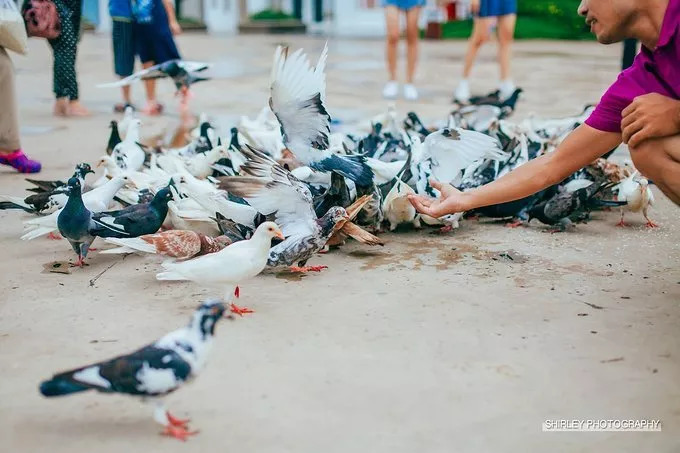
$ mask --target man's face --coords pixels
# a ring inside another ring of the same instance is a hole
[[[599,42],[605,44],[610,44],[621,41],[629,37],[629,28],[634,19],[636,12],[636,6],[639,7],[643,0],[582,0],[578,9],[579,15],[586,17],[586,22],[590,27]]]

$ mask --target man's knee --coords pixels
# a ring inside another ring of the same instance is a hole
[[[387,36],[387,40],[388,44],[393,45],[397,45],[399,41],[400,37],[399,33],[398,32],[394,33],[395,32],[389,32]]]
[[[644,175],[653,179],[662,179],[668,167],[669,160],[674,160],[680,162],[680,136],[673,136],[671,137],[659,138],[646,140],[634,148],[630,148],[631,157],[636,168]]]

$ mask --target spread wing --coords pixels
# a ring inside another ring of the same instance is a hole
[[[243,198],[252,206],[266,216],[274,213],[277,223],[286,237],[295,236],[306,236],[318,231],[317,218],[313,208],[313,198],[307,186],[288,171],[260,151],[248,147],[242,151],[248,160],[241,168],[241,173],[249,176],[226,177],[222,178],[220,188],[224,189],[235,195]]]
[[[481,133],[457,128],[445,128],[427,136],[424,143],[425,147],[424,159],[430,158],[432,162],[432,174],[440,181],[450,183],[455,181],[464,170],[475,164],[481,165],[485,160],[504,160],[509,156],[501,150],[497,141],[493,138]]]
[[[325,67],[328,49],[326,45],[315,68],[311,67],[306,54],[300,49],[289,55],[288,48],[278,47],[275,54],[271,78],[271,94],[269,105],[279,121],[286,146],[296,154],[304,154],[309,152],[310,148],[327,149],[329,145],[330,123],[330,117],[324,105],[326,84],[325,75]]]

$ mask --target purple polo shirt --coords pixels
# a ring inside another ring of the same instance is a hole
[[[618,78],[604,94],[596,108],[585,123],[596,129],[607,132],[621,132],[622,111],[637,97],[645,94],[656,93],[676,99],[680,99],[680,0],[670,0],[664,18],[657,46],[654,50],[649,50],[643,46],[641,52],[636,57],[632,66],[621,73]]]

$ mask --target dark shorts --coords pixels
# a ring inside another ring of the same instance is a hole
[[[394,6],[403,11],[407,11],[415,7],[422,7],[426,5],[426,0],[382,0],[382,7],[390,6]]]
[[[175,59],[181,59],[173,37],[167,25],[163,27],[157,27],[155,23],[147,24],[138,24],[134,23],[134,29],[136,46],[136,50],[142,63],[152,62],[158,64]]]
[[[498,17],[517,13],[517,0],[481,0],[480,8],[478,16],[481,17]]]
[[[132,75],[134,71],[134,65],[136,53],[135,47],[133,26],[131,22],[113,19],[112,24],[112,35],[114,59],[114,69],[117,76],[126,77]]]

